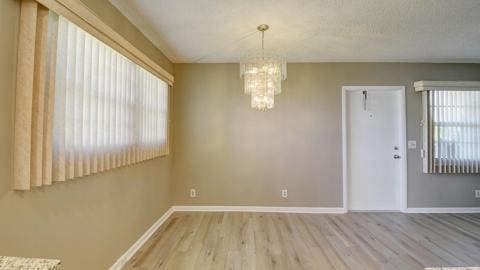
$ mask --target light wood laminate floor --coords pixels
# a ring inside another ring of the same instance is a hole
[[[173,269],[177,270],[190,269],[313,269],[317,270],[330,269],[421,269],[425,267],[456,266],[480,266],[480,214],[413,214],[391,213],[352,213],[336,215],[330,214],[245,213],[238,212],[196,213],[179,212],[174,214],[135,255],[127,264],[124,269]]]

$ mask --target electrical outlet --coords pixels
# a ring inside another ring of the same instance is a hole
[[[417,148],[417,144],[416,140],[409,140],[407,143],[408,149],[415,149]]]
[[[196,189],[190,189],[190,196],[191,198],[195,198],[197,196]]]
[[[480,198],[480,189],[476,190],[475,191],[475,198]]]
[[[284,198],[287,198],[288,196],[288,190],[287,189],[283,189],[281,192],[281,196]]]

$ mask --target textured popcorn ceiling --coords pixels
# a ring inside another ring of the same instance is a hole
[[[260,34],[256,32],[256,26],[263,23],[269,24],[271,28],[266,34],[266,48],[284,54],[289,62],[370,62],[374,61],[427,62],[480,62],[480,0],[109,0],[144,33],[144,34],[174,62],[237,62],[248,51],[260,46]]]

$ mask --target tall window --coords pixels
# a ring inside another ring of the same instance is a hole
[[[54,181],[63,181],[150,159],[168,154],[168,84],[63,17],[57,15],[35,1],[23,0],[22,4],[17,75],[15,126],[15,154],[14,167],[15,189],[26,190],[33,186],[49,185]]]
[[[468,83],[469,87],[464,86],[459,82],[453,85],[448,83],[443,87],[437,83],[435,88],[425,91],[423,99],[424,107],[424,143],[426,172],[435,173],[480,173],[480,89],[474,89],[474,82]]]

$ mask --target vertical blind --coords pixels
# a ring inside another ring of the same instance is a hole
[[[431,135],[431,147],[432,155],[431,171],[434,173],[480,173],[480,91],[445,90],[443,91],[429,91],[428,94],[429,127]]]
[[[66,19],[47,10],[33,1],[23,0],[22,4],[19,62],[16,102],[14,171],[15,189],[26,190],[33,186],[49,185],[54,181],[63,181],[127,165],[168,154],[168,84],[161,80]]]

